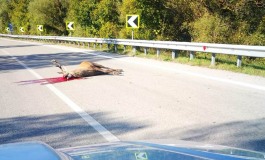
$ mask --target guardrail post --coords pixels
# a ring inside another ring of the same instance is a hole
[[[90,43],[88,43],[88,48],[90,48]]]
[[[102,44],[100,42],[100,50],[102,50]]]
[[[85,48],[85,43],[83,41],[82,46],[83,44],[83,48]]]
[[[133,54],[136,54],[136,46],[133,46]]]
[[[94,43],[94,49],[96,49],[96,43]]]
[[[160,50],[158,49],[157,49],[157,56],[158,58],[160,54]]]
[[[117,44],[115,44],[114,46],[115,54],[117,51]]]
[[[144,54],[147,55],[147,48],[144,48]]]
[[[175,59],[177,56],[177,51],[176,50],[172,50],[172,59]]]
[[[194,58],[194,52],[192,51],[190,51],[190,60],[193,60]]]
[[[216,58],[216,54],[214,53],[212,53],[211,62],[211,66],[214,66],[215,64]]]
[[[126,45],[124,45],[124,52],[126,52]]]
[[[110,44],[108,42],[108,50],[110,50]]]
[[[238,55],[237,58],[237,67],[241,67],[242,63],[242,56]]]

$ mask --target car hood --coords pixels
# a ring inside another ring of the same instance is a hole
[[[190,142],[183,141],[179,141],[173,142],[169,140],[162,140],[158,141],[128,141],[109,143],[93,145],[78,147],[62,149],[58,150],[68,155],[75,160],[113,160],[161,160],[184,159],[265,159],[265,153],[249,151],[240,149],[221,146],[213,145],[209,145]]]
[[[76,147],[58,149],[54,149],[44,143],[40,142],[30,142],[16,143],[0,145],[0,160],[162,160],[185,159],[256,159],[265,159],[265,153],[246,150],[221,146],[214,145],[202,144],[191,142],[181,141],[161,140],[157,141],[123,141]]]

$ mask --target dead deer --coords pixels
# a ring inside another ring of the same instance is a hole
[[[99,64],[87,61],[84,61],[79,64],[78,68],[71,71],[66,71],[68,70],[57,61],[53,59],[52,62],[56,67],[60,68],[61,72],[63,75],[63,77],[68,79],[73,78],[77,78],[93,76],[103,74],[107,74],[118,75],[122,74],[123,70],[121,69],[113,69],[103,66]]]

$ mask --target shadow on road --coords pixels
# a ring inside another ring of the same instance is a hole
[[[74,113],[67,113],[63,114],[59,114],[40,116],[36,115],[26,116],[7,118],[0,118],[0,144],[17,142],[28,141],[42,141],[47,143],[53,147],[57,148],[61,148],[75,146],[86,145],[98,143],[102,143],[107,142],[101,135],[84,121],[78,114]],[[137,130],[148,126],[148,124],[135,124],[131,122],[127,122],[116,119],[111,118],[111,113],[105,113],[102,112],[98,113],[94,113],[90,114],[93,118],[100,122],[103,126],[107,126],[108,129],[115,135],[123,134],[127,132],[132,132]]]
[[[98,55],[93,55],[88,53],[92,51],[87,51],[87,53],[79,52],[66,52],[56,53],[48,54],[50,53],[45,54],[41,54],[23,55],[15,55],[12,57],[8,56],[8,55],[4,56],[0,56],[0,71],[3,72],[17,70],[21,70],[25,69],[24,67],[19,64],[16,60],[18,60],[22,62],[28,66],[29,68],[36,69],[40,68],[53,67],[53,65],[51,62],[51,60],[55,59],[59,61],[61,64],[66,66],[77,65],[81,62],[85,60],[92,61],[90,62],[95,62],[103,60],[107,60],[111,58],[106,57],[106,54],[110,57],[121,58],[126,56],[104,53],[104,56],[97,56],[101,53],[100,51]],[[110,66],[106,66],[110,68],[112,67]]]
[[[7,45],[9,46],[5,45],[5,46],[0,45],[0,49],[9,48],[14,48],[27,47],[41,46],[44,46],[42,45],[37,45],[31,44],[33,45]]]
[[[190,141],[199,142],[210,144],[216,144],[253,150],[265,152],[265,136],[264,132],[265,126],[265,118],[253,120],[243,121],[239,121],[227,123],[209,125],[204,127],[192,126],[188,126],[184,128],[178,128],[169,131],[165,133],[160,133],[162,134],[155,137],[164,139],[170,137],[177,137],[182,140]]]
[[[37,140],[45,142],[54,147],[58,148],[85,145],[105,142],[107,141],[101,136],[81,118],[75,113],[66,113],[64,114],[60,114],[41,116],[34,115],[9,118],[0,118],[0,144],[16,142]],[[155,133],[150,136],[143,135],[143,139],[167,139],[182,140],[200,142],[207,144],[215,144],[241,148],[265,152],[265,136],[264,132],[265,124],[265,119],[259,119],[257,120],[241,121],[209,126],[203,127],[190,126],[185,128],[178,128],[168,131],[164,131],[160,133]],[[116,136],[143,129],[150,127],[152,124],[144,123],[137,123],[121,121],[120,119],[116,119],[110,118],[111,113],[98,112],[98,113],[89,114],[98,121]]]

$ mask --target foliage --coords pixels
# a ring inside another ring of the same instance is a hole
[[[65,25],[66,21],[67,9],[69,5],[68,0],[31,0],[28,7],[30,20],[31,28],[31,32],[32,34],[36,34],[36,25],[44,25],[46,32],[50,34],[63,35],[67,33]]]
[[[115,24],[115,26],[119,24],[118,18],[119,15],[117,9],[119,2],[119,0],[101,0],[100,3],[97,4],[95,8],[91,14],[91,16],[93,23],[92,25],[95,30],[96,28],[95,36],[113,35],[114,31],[110,28],[109,32],[111,33],[105,33],[106,29],[104,28],[110,24]],[[103,34],[104,33],[106,34]]]
[[[135,14],[140,15],[140,29],[134,29],[134,39],[160,40],[181,41],[212,42],[210,43],[228,43],[254,45],[265,45],[265,1],[261,0],[195,0],[191,1],[187,0],[97,0],[6,0],[0,0],[0,32],[6,33],[5,29],[10,22],[14,27],[14,33],[19,35],[18,28],[22,26],[26,28],[28,34],[40,34],[36,29],[36,25],[44,25],[45,32],[42,34],[49,35],[69,35],[65,25],[66,21],[73,21],[75,24],[75,31],[70,35],[77,36],[95,37],[108,38],[132,38],[132,30],[125,27],[127,14]]]
[[[202,42],[215,43],[213,42],[225,43],[229,41],[230,28],[229,24],[226,23],[225,20],[222,19],[218,16],[211,15],[207,13],[205,13],[202,17],[192,23],[192,27],[191,34],[195,41]]]
[[[116,24],[112,22],[108,22],[104,24],[101,26],[101,27],[99,31],[99,35],[100,37],[109,38],[117,38],[118,36],[118,28]]]
[[[1,2],[0,0],[0,29],[1,31],[5,31],[5,29],[8,25],[9,21],[10,23],[10,18],[8,12],[9,11],[8,4],[6,1],[2,0]]]
[[[95,8],[96,5],[95,0],[72,0],[70,1],[69,2],[69,7],[67,15],[67,20],[75,22],[75,31],[73,32],[73,36],[76,36],[93,37],[94,33],[96,32],[94,28],[93,27],[93,22],[91,18],[91,13]]]

